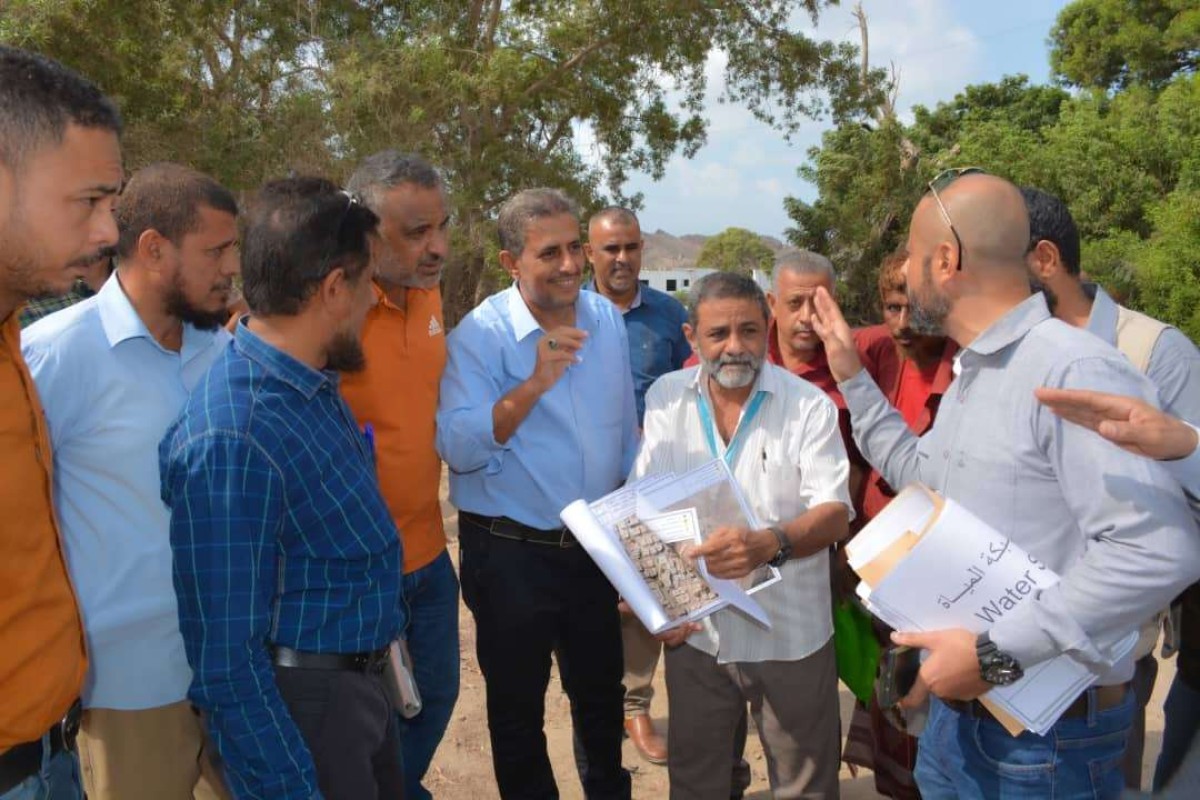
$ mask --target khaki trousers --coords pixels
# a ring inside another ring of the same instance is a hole
[[[133,711],[93,708],[84,711],[78,742],[81,771],[88,800],[227,800],[230,796],[212,760],[215,753],[207,737],[201,718],[187,700],[162,707]]]
[[[724,800],[741,797],[750,780],[742,755],[745,733],[747,703],[765,753],[772,796],[777,800],[813,799],[834,800],[839,797],[840,731],[836,662],[832,639],[816,652],[801,660],[719,664],[716,658],[686,644],[667,650],[665,658],[670,720],[670,744],[668,762],[671,800]]]
[[[621,613],[621,629],[624,659],[624,713],[626,718],[649,714],[654,690],[652,684],[662,646],[633,613]]]

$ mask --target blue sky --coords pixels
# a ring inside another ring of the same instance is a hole
[[[951,98],[966,85],[997,80],[1005,74],[1025,73],[1036,83],[1049,81],[1047,34],[1066,0],[1006,0],[1000,3],[970,0],[862,0],[869,22],[872,66],[896,65],[900,76],[897,110],[906,118],[914,104],[930,106]],[[791,144],[740,108],[715,103],[721,85],[710,80],[708,144],[691,160],[673,157],[661,182],[641,174],[631,178],[628,189],[645,193],[645,207],[640,215],[644,231],[665,230],[673,234],[715,234],[732,225],[779,237],[790,224],[782,206],[785,195],[814,199],[814,187],[800,179],[795,171],[829,125],[827,119],[809,122]],[[844,0],[841,7],[830,9],[820,20],[814,34],[820,38],[859,40],[852,14],[853,0]],[[717,51],[710,55],[710,74],[719,77],[723,55]]]

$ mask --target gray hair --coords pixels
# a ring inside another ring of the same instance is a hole
[[[507,200],[500,208],[497,224],[500,248],[517,256],[524,252],[526,228],[531,221],[567,214],[579,219],[580,213],[579,206],[561,190],[549,188],[534,188],[522,191]]]
[[[817,253],[803,250],[786,256],[774,267],[772,275],[772,290],[778,293],[780,276],[786,271],[797,275],[816,275],[826,279],[832,292],[836,285],[836,275],[832,262],[826,257]]]
[[[766,298],[760,286],[752,278],[736,273],[719,271],[707,274],[694,283],[688,295],[687,310],[689,323],[694,329],[697,325],[699,305],[710,300],[735,299],[756,300],[762,311],[765,321],[771,317]]]
[[[378,212],[382,194],[388,190],[407,183],[430,189],[443,187],[442,180],[436,169],[420,155],[412,153],[402,153],[392,148],[374,154],[364,159],[349,179],[347,189],[373,211]]]

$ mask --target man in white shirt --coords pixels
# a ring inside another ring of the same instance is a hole
[[[829,546],[847,535],[851,509],[847,485],[849,465],[839,432],[836,408],[821,390],[766,361],[768,318],[765,296],[751,279],[727,273],[713,273],[694,286],[685,332],[701,366],[670,373],[657,380],[647,395],[643,441],[631,478],[685,471],[722,457],[730,466],[753,511],[768,527],[758,530],[727,528],[716,531],[691,555],[704,558],[712,575],[736,580],[768,562],[780,568],[783,580],[756,596],[773,623],[767,630],[735,610],[723,609],[703,623],[662,637],[669,647],[665,660],[672,744],[667,758],[672,799],[740,797],[750,780],[741,760],[747,703],[766,753],[771,787],[776,799],[838,796],[839,718],[827,551]]]

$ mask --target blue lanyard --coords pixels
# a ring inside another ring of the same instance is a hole
[[[726,464],[732,468],[735,458],[745,439],[744,433],[759,411],[767,393],[760,389],[745,409],[732,438],[725,451],[723,458]],[[721,457],[718,453],[712,416],[708,406],[708,402],[701,390],[699,398],[699,411],[708,447],[713,458]]]

